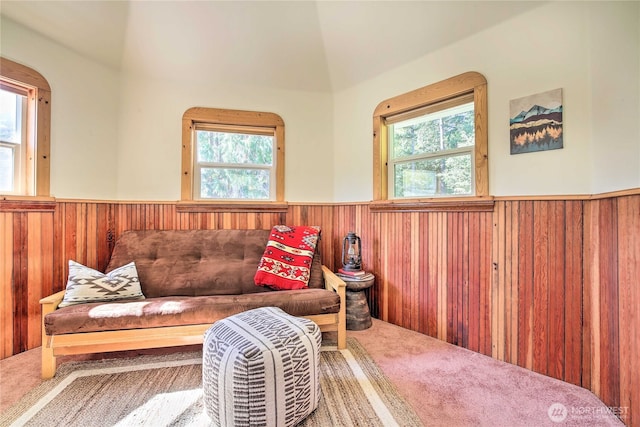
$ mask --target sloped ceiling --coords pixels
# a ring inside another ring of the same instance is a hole
[[[330,92],[342,90],[489,27],[541,4],[537,1],[255,1],[26,1],[1,0],[0,7],[1,14],[81,54],[114,68],[128,72],[165,78],[187,78],[197,81],[215,80],[237,84],[263,85],[283,89]]]

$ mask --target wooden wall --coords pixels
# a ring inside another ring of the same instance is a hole
[[[585,205],[584,284],[583,306],[584,314],[584,371],[583,386],[589,388],[609,406],[621,407],[625,413],[623,419],[629,425],[640,426],[640,195],[588,201]]]
[[[335,269],[340,263],[342,237],[350,230],[362,237],[364,267],[376,274],[376,285],[367,293],[371,309],[375,317],[591,390],[609,406],[626,408],[622,418],[628,425],[640,425],[640,293],[640,194],[593,199],[537,200],[517,198],[496,200],[493,212],[372,212],[367,204],[292,204],[284,213],[184,213],[177,210],[175,203],[148,203],[73,201],[56,201],[52,211],[23,211],[14,203],[11,209],[0,208],[0,307],[1,359],[40,345],[40,298],[64,287],[69,258],[98,269],[105,269],[115,239],[126,229],[268,228],[280,223],[318,225],[324,229],[320,248],[326,265]]]

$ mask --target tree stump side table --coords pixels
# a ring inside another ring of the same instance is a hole
[[[346,326],[347,330],[362,330],[370,328],[372,324],[370,312],[366,296],[364,291],[374,284],[375,278],[372,274],[367,274],[361,279],[357,277],[346,277],[343,275],[339,276],[346,283]]]

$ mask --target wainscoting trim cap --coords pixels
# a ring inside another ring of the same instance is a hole
[[[371,211],[376,212],[410,211],[433,212],[492,212],[494,208],[494,201],[493,197],[475,197],[471,198],[424,199],[391,200],[381,201],[372,201],[369,206]]]
[[[176,212],[183,213],[212,212],[246,212],[269,213],[286,213],[288,210],[288,203],[284,202],[224,202],[215,202],[205,201],[201,202],[185,201],[186,202],[178,201],[176,204]]]
[[[575,200],[580,200],[584,201],[593,200],[598,200],[630,196],[640,195],[640,188],[634,188],[630,189],[620,190],[605,193],[591,194],[568,194],[546,195],[509,196],[494,196],[495,201],[552,201]]]
[[[55,211],[56,207],[56,200],[52,197],[41,197],[19,196],[0,196],[0,212],[23,211]]]

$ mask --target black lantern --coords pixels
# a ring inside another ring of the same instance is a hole
[[[343,240],[342,255],[342,262],[344,270],[349,271],[361,271],[361,239],[353,232],[349,232]]]

